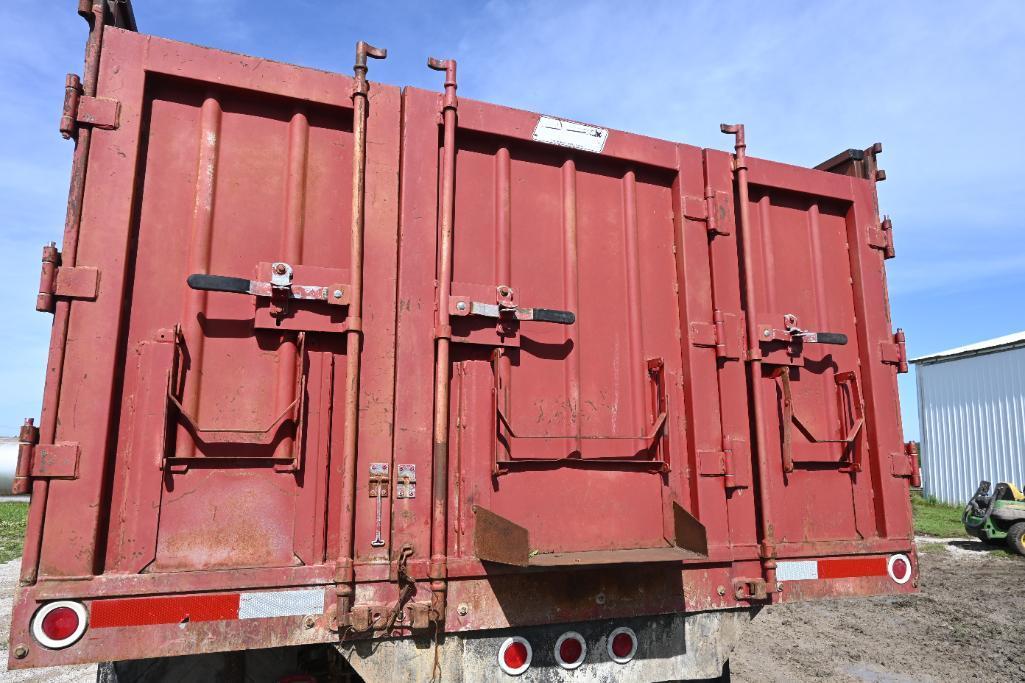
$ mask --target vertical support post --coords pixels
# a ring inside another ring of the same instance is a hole
[[[58,298],[54,306],[54,317],[38,439],[45,443],[55,443],[60,393],[68,332],[71,300]],[[85,188],[87,164],[91,142],[91,126],[84,126],[77,129],[61,257],[63,265],[70,268],[76,265]],[[37,578],[43,534],[43,525],[50,483],[46,479],[32,480],[31,500],[21,567],[20,584],[34,584]],[[79,11],[90,25],[85,53],[83,94],[92,97],[96,95],[100,56],[106,11],[106,3],[96,0],[88,8],[81,1]]]
[[[447,528],[450,389],[449,383],[451,334],[449,307],[452,274],[455,165],[455,144],[457,100],[456,61],[428,58],[428,68],[445,72],[444,93],[442,101],[443,123],[443,143],[441,189],[441,212],[438,227],[438,282],[433,436],[431,555],[429,569],[431,584],[431,619],[436,622],[444,621],[447,586]]]
[[[760,547],[763,572],[770,601],[774,601],[776,593],[776,555],[774,520],[772,505],[773,499],[769,487],[771,482],[766,448],[765,425],[766,410],[763,401],[763,373],[762,358],[757,331],[757,308],[753,236],[750,225],[749,206],[749,190],[747,174],[745,129],[743,124],[721,124],[721,132],[735,136],[734,170],[737,189],[737,202],[739,213],[739,228],[743,265],[743,278],[742,301],[746,317],[747,337],[750,348],[747,353],[749,375],[755,424],[755,447],[758,463],[758,487],[762,541]]]
[[[350,613],[354,595],[354,582],[353,559],[355,554],[354,537],[360,360],[362,332],[363,240],[365,212],[366,129],[368,106],[367,58],[384,59],[388,52],[359,40],[357,44],[352,96],[353,108],[353,160],[350,245],[351,298],[346,323],[346,381],[344,403],[344,425],[342,459],[342,498],[338,560],[336,566],[337,619],[339,627],[349,626],[351,621]]]

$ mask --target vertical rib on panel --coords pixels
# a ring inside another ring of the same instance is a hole
[[[564,247],[564,286],[567,310],[576,312],[579,318],[579,290],[577,236],[576,175],[575,162],[571,159],[567,159],[562,166],[562,191]],[[567,395],[569,403],[570,433],[580,435],[579,413],[580,407],[580,357],[578,324],[566,326],[566,333],[572,349],[567,360]],[[574,452],[579,455],[581,450],[581,443],[579,437],[574,444]]]
[[[201,109],[196,181],[187,273],[208,273],[210,263],[221,118],[221,106],[212,94],[207,94]],[[186,288],[182,325],[182,329],[188,353],[188,370],[185,377],[182,406],[195,417],[199,419],[199,401],[201,382],[204,340],[200,317],[206,306],[206,292]],[[177,430],[176,451],[177,456],[189,457],[195,455],[195,443],[187,429],[180,423]]]
[[[291,118],[288,128],[288,147],[285,180],[284,225],[279,258],[293,266],[302,261],[303,224],[309,126],[307,118],[303,112],[296,112]],[[280,414],[295,398],[297,345],[292,333],[284,333],[279,347],[275,409],[275,415]],[[285,436],[278,444],[274,455],[286,458],[292,454],[293,436]]]
[[[628,375],[631,403],[635,426],[633,432],[641,434],[647,431],[646,426],[643,388],[642,384],[645,374],[641,313],[641,303],[637,215],[636,184],[636,173],[630,170],[623,177],[623,198],[627,289],[629,358]],[[646,444],[641,440],[641,449]]]

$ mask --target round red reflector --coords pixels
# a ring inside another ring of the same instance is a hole
[[[52,610],[44,616],[41,622],[41,631],[49,638],[56,641],[61,641],[72,636],[78,627],[79,623],[79,618],[75,611],[68,607],[61,606]]]
[[[583,653],[583,647],[579,640],[572,638],[567,638],[560,646],[560,655],[563,661],[570,664],[575,663],[580,659]]]
[[[627,633],[620,633],[613,638],[612,645],[612,652],[618,657],[625,657],[629,656],[633,647],[633,640]]]
[[[31,631],[36,640],[45,647],[53,649],[58,649],[70,646],[82,637],[86,629],[87,623],[87,612],[83,604],[72,601],[57,601],[41,606],[33,618],[31,625]]]
[[[503,671],[510,675],[519,675],[526,671],[530,666],[532,659],[532,649],[529,642],[520,636],[507,638],[502,644],[498,653],[498,662]]]
[[[891,579],[897,583],[902,585],[907,583],[911,578],[913,573],[911,562],[907,555],[901,554],[896,554],[889,557],[887,565],[887,571]]]
[[[637,650],[637,639],[635,633],[629,627],[620,627],[613,630],[609,635],[607,642],[607,649],[609,657],[615,662],[621,664],[625,664],[632,660]]]
[[[525,645],[520,642],[513,642],[506,650],[504,654],[504,661],[507,666],[512,669],[520,669],[527,661],[527,651]]]

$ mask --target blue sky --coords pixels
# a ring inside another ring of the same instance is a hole
[[[356,39],[390,48],[388,61],[371,63],[372,80],[439,89],[440,77],[423,66],[428,54],[460,60],[460,95],[708,147],[726,149],[730,141],[717,130],[721,121],[745,122],[751,155],[812,166],[846,147],[884,142],[882,164],[890,179],[880,185],[881,208],[893,217],[898,257],[887,264],[894,322],[907,330],[909,354],[920,355],[1025,329],[1019,295],[1025,288],[1025,231],[1021,208],[1025,187],[1020,161],[1025,154],[1025,2],[910,2],[424,3],[403,3],[228,0],[135,0],[138,23],[143,32],[348,74]],[[23,416],[38,416],[51,317],[34,311],[41,245],[62,233],[72,145],[56,132],[66,71],[80,72],[85,29],[72,0],[50,0],[33,4],[0,3],[0,21],[6,27],[0,49],[0,111],[6,130],[0,141],[0,249],[8,266],[0,304],[0,434],[15,434]],[[906,437],[919,435],[912,374],[900,377]]]

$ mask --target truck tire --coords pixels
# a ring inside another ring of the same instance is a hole
[[[1025,522],[1017,522],[1011,526],[1008,530],[1007,540],[1008,546],[1019,554],[1025,556]]]

